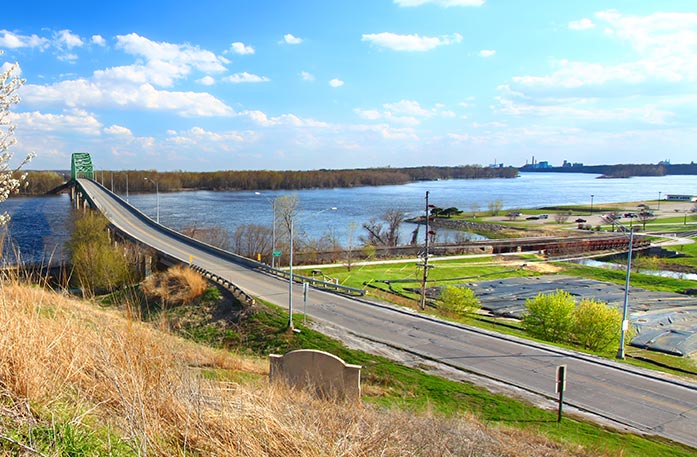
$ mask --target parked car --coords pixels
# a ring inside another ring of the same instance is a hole
[[[579,218],[574,221],[577,223],[585,223],[586,221],[586,220],[582,218]]]
[[[526,220],[538,220],[541,218],[538,216],[530,216],[526,217]]]
[[[547,214],[543,214],[538,216],[540,217],[538,218],[543,219],[548,219],[548,215]]]

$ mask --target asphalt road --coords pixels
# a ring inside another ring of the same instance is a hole
[[[464,326],[451,324],[380,304],[350,298],[312,289],[307,304],[307,315],[346,329],[354,334],[406,350],[417,355],[547,396],[555,396],[555,368],[564,363],[567,367],[567,389],[564,397],[567,404],[613,421],[635,431],[662,436],[697,448],[697,385],[673,380],[662,374],[628,367],[614,362],[562,350]],[[234,283],[252,295],[282,306],[288,304],[288,283],[259,271],[235,264],[194,248],[175,238],[169,237],[152,229],[92,182],[79,181],[114,225],[157,250],[187,262],[192,259],[194,263]],[[293,293],[296,313],[302,306],[301,285],[296,285]]]

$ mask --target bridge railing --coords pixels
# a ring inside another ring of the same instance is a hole
[[[157,223],[139,210],[123,200],[121,197],[113,193],[95,180],[90,180],[106,193],[111,196],[124,208],[155,230],[173,237],[183,242],[196,247],[212,255],[252,269],[260,270],[272,275],[287,278],[290,276],[288,271],[273,268],[268,265],[234,253],[229,252],[219,248],[189,237],[167,227]],[[357,295],[361,296],[365,295],[365,291],[362,289],[353,288],[300,275],[293,274],[295,281],[300,282],[308,282],[312,287],[319,288],[349,295]],[[90,204],[98,208],[103,211],[91,198],[87,192],[85,192]],[[193,265],[188,259],[176,259],[187,265]]]

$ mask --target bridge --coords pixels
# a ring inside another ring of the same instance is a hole
[[[360,294],[361,290],[344,288],[316,280],[307,302],[307,314],[345,337],[384,351],[398,351],[402,357],[418,366],[432,366],[458,373],[459,378],[505,390],[517,396],[528,396],[553,408],[555,404],[555,370],[560,365],[567,365],[567,388],[564,399],[567,409],[629,432],[657,435],[697,448],[697,384],[625,364],[446,321],[346,294]],[[108,218],[112,227],[124,236],[155,249],[166,261],[190,265],[207,276],[234,289],[241,300],[251,304],[258,298],[284,307],[291,293],[297,304],[302,302],[302,287],[289,286],[287,273],[188,238],[155,222],[93,180],[85,177],[75,177],[75,203],[96,208]],[[342,293],[319,290],[331,287]]]

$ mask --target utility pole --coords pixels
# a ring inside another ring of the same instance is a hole
[[[429,266],[428,264],[429,252],[429,238],[430,234],[429,225],[429,217],[430,219],[429,211],[430,207],[429,202],[429,191],[426,191],[425,200],[425,246],[423,268],[423,275],[421,284],[421,288],[420,305],[421,309],[425,309],[426,303],[426,286],[428,274],[428,270]]]

